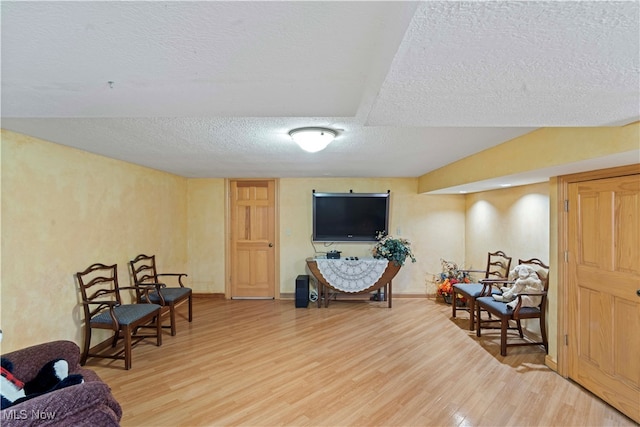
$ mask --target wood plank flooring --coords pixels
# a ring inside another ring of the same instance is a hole
[[[498,334],[487,334],[480,339],[466,329],[468,321],[464,314],[452,321],[449,306],[429,299],[395,299],[393,309],[387,308],[385,302],[353,301],[333,301],[328,308],[295,309],[293,301],[194,299],[194,322],[186,322],[186,307],[180,307],[176,337],[165,334],[162,347],[157,347],[150,341],[141,343],[133,349],[133,369],[123,370],[123,362],[104,359],[89,359],[87,367],[94,369],[110,386],[123,408],[122,426],[216,426],[231,425],[256,426],[636,426],[634,422],[574,383],[564,379],[545,366],[543,349],[534,346],[510,348],[508,357],[500,357]]]

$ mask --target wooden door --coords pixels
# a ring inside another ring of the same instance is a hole
[[[275,298],[275,180],[260,180],[252,181],[232,180],[230,184],[230,231],[231,269],[230,286],[231,298]]]
[[[640,174],[621,177],[579,182],[569,184],[568,242],[569,254],[568,312],[569,328],[568,339],[569,377],[582,385],[636,421],[640,423],[640,293],[640,214]]]

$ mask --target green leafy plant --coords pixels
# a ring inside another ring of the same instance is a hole
[[[407,239],[401,238],[395,238],[392,236],[380,233],[375,237],[378,241],[374,246],[372,250],[373,256],[376,258],[385,258],[390,261],[393,261],[395,265],[402,266],[407,258],[410,258],[413,263],[415,263],[416,259],[411,249],[410,243]]]

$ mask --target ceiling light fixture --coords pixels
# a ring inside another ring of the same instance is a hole
[[[337,135],[336,131],[332,129],[319,127],[304,127],[291,130],[288,134],[302,149],[311,153],[320,151],[327,147]]]

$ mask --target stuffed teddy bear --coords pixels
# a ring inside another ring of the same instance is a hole
[[[533,268],[527,265],[517,265],[509,274],[509,279],[515,279],[514,284],[510,287],[502,287],[502,295],[493,295],[494,299],[498,301],[506,302],[508,307],[514,309],[517,304],[517,295],[521,293],[534,292],[539,292],[543,290],[542,282]],[[533,296],[522,296],[522,306],[527,307],[537,307],[541,301],[541,297]]]
[[[0,382],[1,410],[24,401],[52,391],[73,385],[79,384],[84,382],[82,375],[78,374],[68,375],[68,362],[63,359],[57,359],[49,362],[42,367],[34,379],[24,382],[14,377],[12,373],[13,369],[13,365],[11,361],[5,358],[0,358],[1,371]]]

